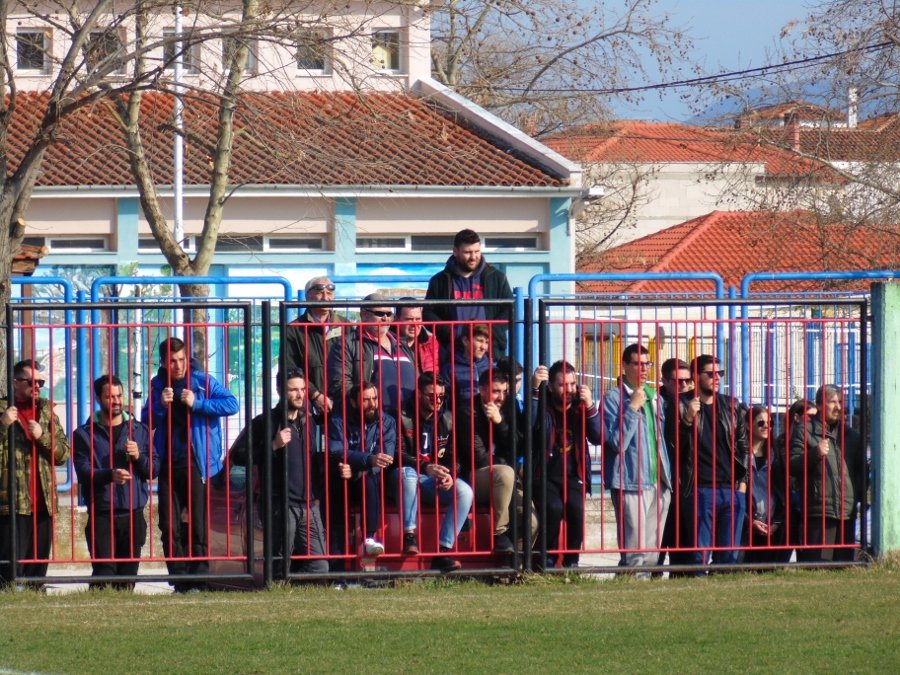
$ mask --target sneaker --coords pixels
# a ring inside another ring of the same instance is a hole
[[[384,545],[372,538],[366,538],[364,545],[364,554],[367,556],[378,556],[384,553]]]
[[[434,570],[438,570],[444,573],[460,570],[462,567],[461,563],[457,560],[447,555],[440,555],[432,558],[431,567]],[[442,554],[451,552],[451,549],[441,546],[440,551]]]
[[[514,545],[506,533],[494,534],[493,545],[493,549],[494,553],[499,553],[506,554],[514,552]]]
[[[403,555],[418,555],[419,551],[417,544],[416,532],[407,532],[404,534],[403,545]]]

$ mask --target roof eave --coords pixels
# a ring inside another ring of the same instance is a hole
[[[433,79],[425,78],[416,81],[413,85],[413,91],[426,99],[433,101],[470,122],[488,131],[494,136],[535,161],[560,178],[567,178],[572,188],[580,188],[582,184],[582,170],[581,165],[568,159],[481,107]]]

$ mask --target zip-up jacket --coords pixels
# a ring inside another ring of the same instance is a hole
[[[351,409],[351,413],[345,418],[339,415],[332,415],[328,421],[328,451],[332,463],[348,463],[352,471],[352,479],[357,479],[364,473],[369,472],[376,474],[381,472],[381,468],[373,466],[373,455],[381,452],[396,458],[397,446],[397,429],[395,420],[381,411],[375,420],[360,427],[359,411]]]
[[[74,463],[81,491],[90,509],[97,511],[109,511],[122,512],[132,510],[141,511],[147,505],[149,494],[149,482],[159,471],[159,459],[155,452],[150,458],[150,433],[147,427],[124,412],[122,425],[113,446],[110,437],[111,426],[101,421],[99,410],[74,432]],[[113,469],[126,469],[133,478],[121,485],[113,483]],[[125,446],[130,439],[138,445],[139,457],[133,461],[126,455]]]
[[[586,484],[587,493],[591,493],[591,461],[588,444],[600,445],[602,441],[601,418],[599,410],[595,403],[589,410],[580,402],[571,405],[563,411],[559,411],[548,402],[542,426],[540,421],[539,398],[532,397],[532,404],[534,413],[533,418],[537,425],[534,430],[533,451],[533,482],[540,481],[542,473],[541,453],[545,448],[547,459],[547,476],[549,480],[562,481],[564,473],[569,481],[573,479]],[[543,428],[543,437],[539,434]]]

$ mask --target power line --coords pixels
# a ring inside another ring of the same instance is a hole
[[[737,71],[670,82],[647,85],[606,89],[546,88],[503,87],[489,87],[493,90],[500,91],[521,92],[528,91],[540,93],[588,93],[600,95],[607,95],[660,90],[737,81],[783,72],[789,72],[813,66],[824,61],[854,53],[865,53],[879,51],[893,45],[893,41],[884,42],[802,59]],[[466,88],[489,88],[488,85],[470,84]]]

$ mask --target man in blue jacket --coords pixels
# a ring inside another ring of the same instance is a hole
[[[159,526],[170,575],[203,574],[208,572],[208,543],[207,520],[208,482],[222,470],[223,461],[220,418],[238,413],[239,405],[233,394],[211,376],[202,371],[197,360],[188,361],[185,343],[177,337],[169,337],[158,346],[161,363],[158,373],[151,381],[151,397],[142,419],[151,419],[154,450],[160,458],[159,491]],[[201,581],[172,582],[176,592],[195,592],[205,586]],[[188,523],[182,523],[182,509],[188,510]]]
[[[94,382],[95,399],[100,409],[74,432],[74,462],[79,484],[88,509],[88,518],[85,534],[92,561],[93,576],[136,576],[138,572],[142,548],[146,541],[147,525],[144,512],[149,496],[149,483],[158,472],[159,461],[157,455],[150,456],[150,433],[145,425],[131,417],[123,408],[124,395],[121,380],[116,375],[103,375]],[[131,590],[134,586],[133,580],[108,584],[113,587]],[[90,586],[97,587],[105,585],[97,583]]]
[[[671,498],[671,485],[669,459],[664,442],[664,433],[659,398],[647,381],[652,366],[649,350],[636,342],[625,348],[622,358],[622,377],[618,386],[608,391],[604,398],[603,409],[605,437],[603,448],[603,474],[605,487],[610,491],[617,523],[617,538],[621,553],[620,566],[637,567],[657,564],[660,541]]]

